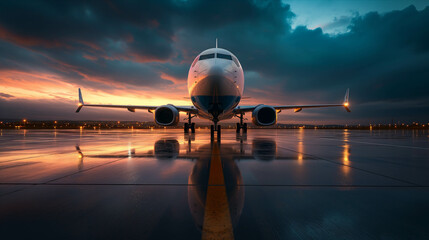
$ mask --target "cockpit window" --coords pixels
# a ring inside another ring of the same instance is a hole
[[[234,63],[238,66],[236,67],[240,67],[240,65],[237,58],[233,56],[228,54],[216,53],[216,55],[215,57],[215,53],[211,53],[211,54],[200,55],[198,59],[200,62],[200,60],[204,60],[213,58],[217,57],[215,58],[225,59],[234,61]],[[196,62],[194,62],[193,64],[194,66]]]
[[[230,55],[225,54],[217,53],[217,58],[228,59],[228,60],[232,60],[232,56]]]
[[[213,58],[215,57],[215,54],[213,53],[211,54],[201,55],[199,58],[199,60],[203,60]]]

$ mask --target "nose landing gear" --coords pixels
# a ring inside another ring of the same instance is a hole
[[[216,130],[217,134],[217,138],[219,142],[221,138],[221,126],[217,124],[217,119],[216,119],[213,121],[214,123],[215,124],[210,126],[211,132],[211,138],[213,141],[214,137],[214,133]]]
[[[212,125],[210,126],[211,132],[211,136],[212,140],[214,137],[214,133],[215,131],[217,132],[217,136],[218,140],[220,140],[221,134],[221,126],[216,124],[217,125]]]

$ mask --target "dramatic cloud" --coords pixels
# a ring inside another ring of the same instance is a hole
[[[5,98],[11,98],[14,96],[9,94],[3,93],[1,93],[0,91],[0,97]]]
[[[282,116],[280,120],[301,121],[315,120],[347,123],[351,122],[405,120],[427,121],[429,117],[429,27],[429,7],[419,11],[413,6],[385,13],[372,12],[361,15],[355,11],[348,16],[339,16],[328,23],[321,23],[321,28],[309,29],[305,26],[290,27],[296,16],[288,5],[279,0],[220,1],[173,0],[169,1],[114,1],[98,2],[76,1],[66,3],[59,1],[22,1],[0,2],[0,91],[2,118],[40,117],[35,111],[13,111],[5,115],[3,109],[6,105],[12,108],[26,109],[24,103],[37,99],[39,106],[53,100],[60,104],[72,104],[77,87],[81,87],[92,96],[91,102],[114,101],[128,101],[135,96],[141,105],[148,102],[186,104],[186,78],[190,63],[199,52],[214,45],[214,39],[219,38],[220,47],[228,49],[238,56],[245,70],[246,82],[245,96],[252,97],[243,104],[261,103],[280,104],[340,102],[346,88],[351,88],[352,114],[347,114],[340,110],[318,110]],[[70,117],[64,108],[53,109],[59,118]],[[322,28],[328,30],[343,28],[348,30],[329,34],[323,32]],[[95,110],[87,110],[95,118],[99,117]],[[127,118],[129,113],[118,114],[120,119]]]
[[[347,32],[345,31],[350,24],[352,19],[354,19],[350,16],[342,16],[340,17],[335,17],[333,21],[323,25],[323,26],[320,27],[326,32]]]

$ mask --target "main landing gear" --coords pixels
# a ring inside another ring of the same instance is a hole
[[[191,133],[195,133],[195,123],[193,123],[191,122],[192,118],[196,116],[197,115],[192,115],[189,111],[188,116],[187,120],[189,120],[187,121],[189,122],[184,124],[184,131],[185,133],[189,133],[189,130],[191,130]]]
[[[240,122],[238,124],[237,122],[236,133],[240,133],[240,130],[241,128],[243,133],[247,133],[247,123],[243,123],[243,113],[239,114],[241,115],[236,115],[236,117],[240,118]]]

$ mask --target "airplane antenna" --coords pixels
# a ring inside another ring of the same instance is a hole
[[[218,38],[216,38],[216,48],[218,48]]]

